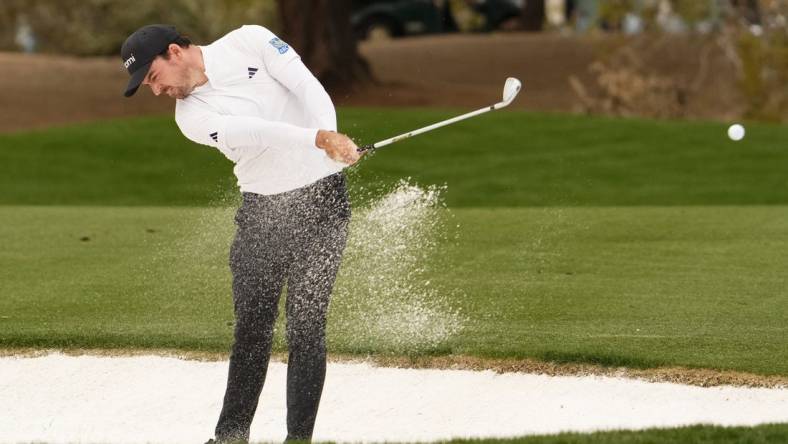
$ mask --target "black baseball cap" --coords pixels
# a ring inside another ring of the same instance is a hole
[[[154,24],[142,27],[129,36],[124,43],[121,50],[121,55],[124,66],[128,71],[131,77],[124,94],[127,98],[132,96],[137,90],[147,74],[154,59],[180,37],[174,26],[159,24]]]

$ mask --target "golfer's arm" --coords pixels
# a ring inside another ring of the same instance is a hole
[[[298,100],[300,104],[310,118],[309,125],[326,130],[336,131],[337,127],[335,109],[330,97],[324,88],[303,63],[300,58],[293,58],[277,70],[272,70],[271,75],[291,92]]]
[[[305,128],[282,122],[269,121],[260,118],[244,116],[226,116],[225,131],[225,142],[227,147],[234,150],[244,147],[255,146],[274,146],[286,148],[317,149],[316,142],[318,128]]]
[[[305,128],[282,122],[272,121],[250,116],[244,116],[224,115],[200,110],[199,112],[186,113],[176,120],[183,134],[192,141],[217,148],[223,151],[234,152],[253,146],[274,146],[286,148],[313,150],[317,149],[316,142],[318,128]]]

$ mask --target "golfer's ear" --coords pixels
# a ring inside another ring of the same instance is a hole
[[[174,43],[171,43],[168,47],[168,51],[170,56],[182,57],[183,51],[183,49],[178,45]]]

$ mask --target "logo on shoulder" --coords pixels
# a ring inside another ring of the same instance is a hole
[[[277,49],[280,54],[283,54],[287,52],[290,46],[277,37],[276,37],[272,39],[271,39],[269,43],[275,48]]]
[[[250,79],[254,77],[258,70],[258,68],[254,67],[248,67],[248,78]]]
[[[214,133],[210,133],[209,135],[213,141],[218,142],[218,132],[212,132]]]

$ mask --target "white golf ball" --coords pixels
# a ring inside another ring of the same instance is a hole
[[[745,134],[745,128],[740,124],[732,124],[728,129],[727,133],[729,138],[734,141],[742,140]]]

